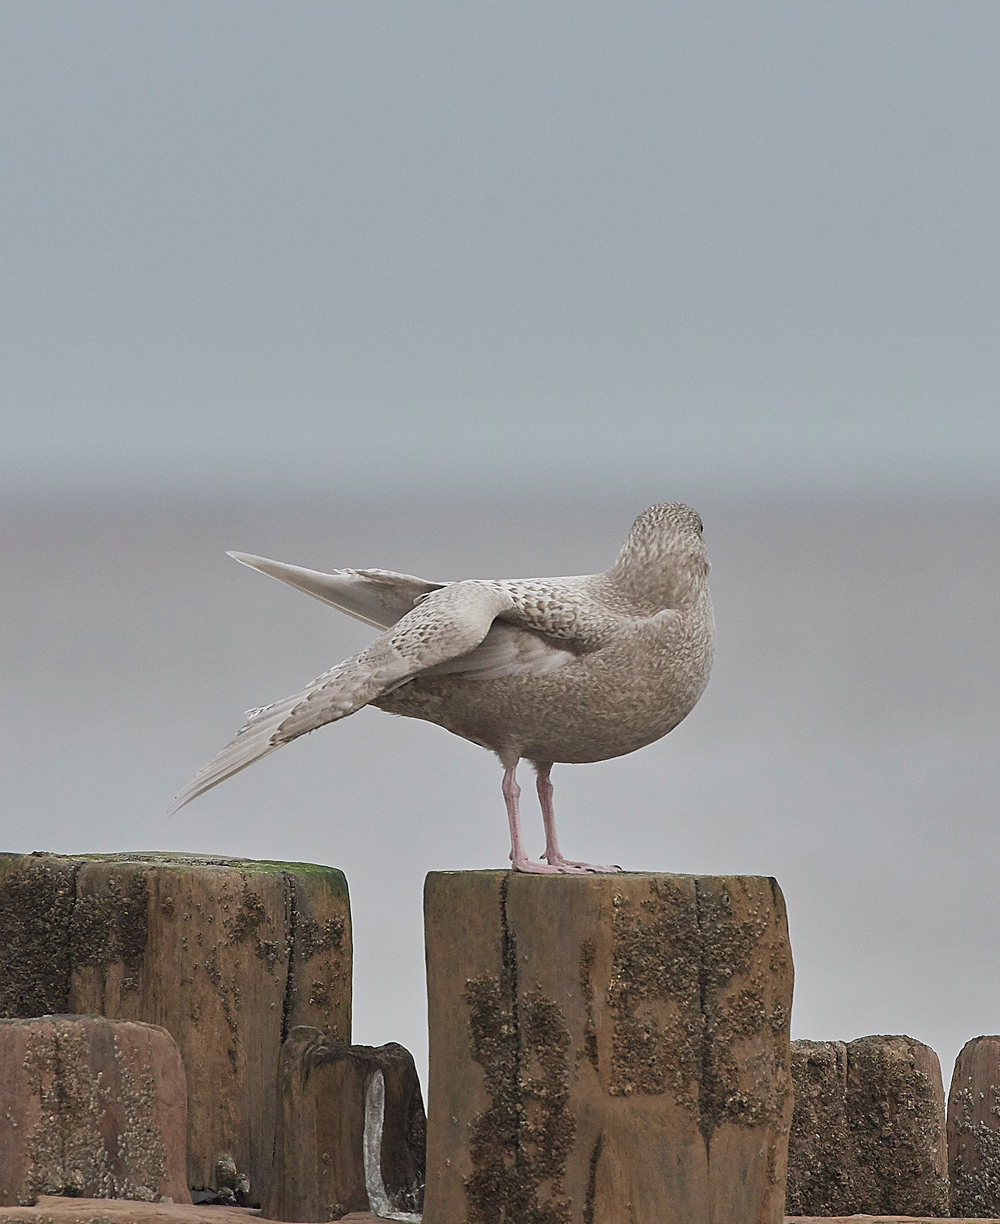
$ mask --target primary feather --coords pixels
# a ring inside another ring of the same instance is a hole
[[[373,627],[385,629],[394,624],[415,606],[420,598],[445,585],[426,581],[416,577],[375,569],[365,570],[343,569],[329,574],[302,568],[245,553],[229,552],[230,556],[242,564],[281,581]]]
[[[320,675],[300,692],[252,713],[233,741],[211,760],[175,799],[172,812],[294,738],[355,712],[366,704],[389,693],[419,673],[473,651],[487,635],[497,614],[514,607],[508,594],[490,584],[472,581],[432,587],[416,608],[412,608],[366,650]]]

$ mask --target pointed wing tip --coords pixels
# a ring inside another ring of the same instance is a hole
[[[213,779],[204,777],[207,770],[203,769],[183,790],[173,797],[165,812],[165,816],[169,818],[176,814],[182,809],[221,782],[227,779],[231,774],[223,774]],[[247,766],[242,766],[233,772],[238,772]]]
[[[195,789],[190,785],[173,797],[164,813],[165,817],[170,818],[198,797],[205,792],[203,788]]]

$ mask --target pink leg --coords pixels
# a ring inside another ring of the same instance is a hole
[[[546,845],[542,857],[551,865],[566,871],[578,872],[611,873],[621,872],[621,868],[617,866],[603,866],[565,860],[558,846],[553,805],[553,789],[550,779],[551,763],[536,764],[537,775],[536,784],[546,836]]]
[[[510,829],[511,843],[510,857],[513,870],[527,873],[548,874],[581,873],[574,866],[536,862],[529,859],[525,850],[520,827],[519,806],[520,789],[515,778],[516,765],[505,771],[502,788],[506,804]]]

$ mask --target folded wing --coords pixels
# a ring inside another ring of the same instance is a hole
[[[540,633],[495,620],[483,641],[470,652],[438,664],[422,672],[422,676],[459,675],[484,680],[519,674],[540,674],[554,670],[576,659],[576,654],[563,648]]]
[[[491,584],[472,581],[453,583],[430,591],[417,607],[408,612],[365,651],[322,674],[300,692],[252,713],[234,740],[207,764],[176,798],[171,810],[175,811],[193,799],[293,739],[324,724],[341,719],[421,673],[474,651],[488,634],[496,616],[512,610],[513,602],[506,592]]]

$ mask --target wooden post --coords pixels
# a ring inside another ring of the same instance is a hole
[[[932,1218],[948,1215],[949,1195],[943,1093],[938,1056],[927,1046],[909,1037],[872,1035],[848,1043],[796,1041],[791,1044],[795,1105],[789,1149],[788,1210],[803,1217],[901,1213]]]
[[[847,1043],[847,1123],[854,1141],[859,1170],[857,1212],[909,1214],[934,1218],[949,1215],[949,1194],[944,1096],[939,1058],[929,1046],[905,1035],[872,1035]]]
[[[790,1216],[834,1216],[851,1214],[858,1199],[859,1169],[855,1142],[847,1121],[847,1096],[848,1048],[844,1042],[797,1040],[791,1043],[791,1064],[795,1101],[789,1144],[786,1211]]]
[[[396,1042],[379,1047],[345,1045],[327,1038],[312,1027],[294,1027],[282,1050],[279,1080],[279,1119],[274,1172],[269,1196],[263,1205],[264,1219],[290,1221],[339,1219],[344,1213],[376,1211],[387,1217],[417,1220],[423,1203],[425,1124],[423,1105],[412,1055]]]
[[[308,1024],[337,1039],[350,1042],[352,969],[350,910],[346,881],[339,870],[307,864],[275,863],[192,855],[138,853],[102,856],[6,856],[0,860],[0,983],[8,982],[1,999],[8,1015],[33,1014],[41,1003],[59,1004],[57,1009],[162,1025],[175,1039],[188,1073],[188,1185],[214,1187],[217,1158],[227,1153],[248,1177],[255,1202],[268,1192],[275,1136],[277,1067],[281,1042],[294,1025]]]
[[[638,873],[609,876],[533,876],[506,872],[430,873],[425,889],[430,1041],[426,1224],[496,1224],[513,1219],[555,1224],[781,1224],[792,1093],[789,1069],[789,1020],[793,975],[783,899],[775,881],[757,877],[697,877]]]
[[[0,1205],[32,1205],[39,1194],[158,1202],[163,1195],[178,1203],[190,1203],[185,1174],[186,1100],[185,1073],[178,1050],[169,1033],[158,1027],[91,1016],[49,1015],[37,1019],[0,1019],[0,1095],[4,1104],[0,1124]]]
[[[988,1217],[1000,1215],[1000,1036],[979,1036],[965,1044],[956,1061],[948,1101],[947,1134],[952,1212],[971,1216]]]

